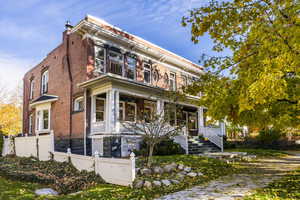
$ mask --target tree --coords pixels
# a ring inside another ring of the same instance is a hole
[[[156,145],[177,135],[182,131],[183,125],[170,125],[170,116],[175,113],[175,109],[179,109],[179,106],[175,102],[177,101],[173,99],[173,101],[167,101],[173,103],[166,104],[164,109],[158,112],[154,112],[147,115],[142,113],[138,117],[138,119],[134,122],[122,122],[122,125],[129,131],[141,135],[143,140],[146,144],[148,148],[147,166],[150,167],[152,163],[152,158],[154,149]],[[169,95],[166,96],[170,97]]]
[[[199,81],[189,88],[188,92],[195,93],[200,91],[204,94],[199,103],[207,107],[209,115],[216,119],[225,119],[236,124],[258,127],[264,129],[271,127],[278,129],[282,129],[299,126],[300,122],[300,33],[299,0],[245,0],[221,1],[209,0],[208,4],[199,8],[191,10],[189,16],[183,17],[182,24],[191,26],[192,41],[197,44],[201,36],[208,33],[214,42],[212,50],[222,54],[221,56],[209,56],[204,54],[202,58],[203,64],[207,73],[201,77]],[[230,50],[231,53],[224,56],[224,52]]]
[[[0,132],[1,134],[9,136],[19,134],[21,131],[21,107],[18,106],[12,103],[8,104],[4,104],[0,105]]]

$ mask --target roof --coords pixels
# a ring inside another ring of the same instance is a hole
[[[94,30],[98,29],[102,31],[101,34],[110,33],[115,37],[121,40],[123,39],[125,41],[131,44],[136,45],[139,47],[143,46],[142,47],[149,52],[154,52],[158,53],[162,55],[160,59],[162,60],[165,59],[171,62],[176,62],[181,64],[182,65],[188,66],[191,70],[196,71],[199,73],[203,72],[203,68],[195,63],[172,52],[152,43],[141,38],[137,36],[127,32],[119,28],[114,26],[103,20],[93,16],[89,15],[87,15],[84,19],[80,21],[77,25],[73,27],[72,32],[75,32],[87,26],[92,29],[95,34]]]
[[[34,106],[40,104],[51,102],[58,100],[58,97],[53,95],[43,95],[33,101],[31,102],[30,106]]]

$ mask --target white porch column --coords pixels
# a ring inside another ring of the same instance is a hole
[[[164,101],[162,100],[157,100],[157,107],[156,105],[157,109],[157,113],[155,114],[163,116],[164,114]]]
[[[203,130],[204,124],[204,114],[203,109],[204,111],[203,107],[199,107],[198,110],[198,132],[199,136],[201,133],[202,128]]]
[[[106,132],[113,133],[118,131],[117,128],[117,124],[119,112],[119,91],[118,91],[114,89],[107,91],[106,96]]]

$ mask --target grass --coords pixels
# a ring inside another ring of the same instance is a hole
[[[256,190],[256,192],[252,195],[245,198],[245,200],[293,200],[300,199],[300,168],[297,170],[292,172],[288,175],[270,184],[265,188]]]
[[[289,155],[285,152],[277,150],[267,149],[259,149],[241,148],[234,148],[232,149],[227,149],[224,151],[229,152],[246,152],[251,155],[255,155],[259,158],[282,157]]]
[[[63,200],[100,199],[122,199],[126,200],[133,199],[151,199],[170,193],[178,191],[197,185],[202,184],[219,177],[237,172],[237,169],[230,165],[225,163],[225,162],[209,158],[189,155],[176,155],[172,156],[158,156],[154,157],[154,163],[163,165],[174,162],[183,164],[194,168],[194,171],[201,172],[205,175],[197,178],[187,177],[177,185],[173,185],[169,187],[158,187],[152,190],[142,189],[132,189],[132,188],[106,184],[99,184],[96,186],[85,190],[77,194],[61,195],[57,197],[49,197],[45,198],[41,197],[39,199]],[[1,185],[8,185],[4,187],[0,187],[0,199],[22,199],[29,200],[38,199],[33,193],[34,189],[44,187],[46,186],[34,184],[27,182],[10,181],[2,178],[0,179],[3,183],[0,182]],[[138,159],[137,165],[140,166],[144,163],[144,159]],[[157,178],[156,176],[151,178]]]

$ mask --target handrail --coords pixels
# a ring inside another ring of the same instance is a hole
[[[221,128],[202,127],[201,127],[203,135],[206,138],[208,138],[208,140],[220,148],[223,153],[224,148],[223,145],[223,136]]]

